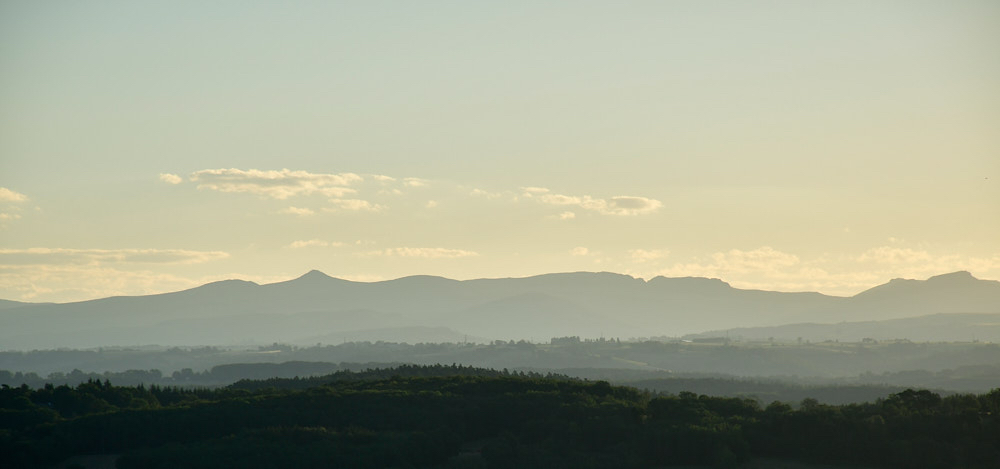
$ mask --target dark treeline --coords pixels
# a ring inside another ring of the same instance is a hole
[[[304,389],[343,380],[382,379],[401,374],[408,376],[449,376],[457,374],[472,376],[504,376],[503,372],[490,369],[458,365],[448,367],[377,363],[363,363],[286,362],[282,363],[248,363],[219,365],[200,372],[185,368],[166,376],[158,370],[129,370],[122,372],[87,373],[76,369],[70,373],[52,373],[46,379],[33,374],[11,373],[0,369],[0,385],[18,386],[25,384],[32,388],[67,385],[71,387],[86,382],[110,382],[124,386],[197,387],[216,387],[228,385],[236,388],[254,390],[272,387],[291,389]],[[631,386],[648,391],[674,393],[686,391],[704,395],[752,398],[764,403],[775,401],[798,402],[806,398],[814,398],[823,403],[838,404],[869,402],[905,390],[906,386],[864,385],[807,385],[778,380],[704,376],[677,376],[669,372],[657,373],[632,370],[594,369],[573,369],[569,370],[513,370],[520,376],[570,379],[569,377],[608,381],[614,384]],[[946,395],[949,391],[934,391]]]
[[[90,381],[110,381],[120,385],[134,386],[141,385],[188,386],[213,386],[228,385],[240,380],[259,380],[277,377],[306,377],[327,375],[336,371],[353,370],[361,370],[394,364],[356,363],[340,363],[292,361],[280,363],[239,363],[218,365],[204,371],[195,371],[189,367],[166,374],[157,369],[95,372],[86,372],[76,369],[68,373],[54,372],[43,378],[35,373],[12,372],[0,369],[0,385],[19,386],[24,384],[34,388],[42,387],[48,384],[73,386]]]
[[[228,387],[232,389],[257,390],[270,389],[307,389],[313,387],[347,381],[368,381],[407,377],[436,377],[459,376],[490,377],[508,377],[562,379],[574,379],[566,375],[551,373],[543,374],[531,371],[516,371],[488,369],[454,364],[450,366],[440,365],[416,365],[406,364],[389,367],[377,367],[356,371],[351,371],[359,368],[347,364],[343,364],[344,369],[328,375],[309,377],[277,378],[270,378],[261,380],[245,379],[236,382]]]
[[[342,372],[339,379],[305,389],[291,389],[276,381],[267,386],[206,389],[152,386],[118,386],[94,380],[77,386],[1,387],[0,400],[0,467],[39,467],[73,455],[120,453],[118,468],[409,467],[413,468],[650,467],[682,464],[733,467],[752,458],[780,458],[827,463],[859,464],[889,468],[995,468],[1000,458],[1000,389],[981,395],[964,394],[944,397],[928,391],[905,390],[873,403],[831,406],[807,398],[797,408],[777,402],[764,406],[751,399],[712,397],[686,392],[663,396],[611,384],[455,366],[389,368],[359,373]]]

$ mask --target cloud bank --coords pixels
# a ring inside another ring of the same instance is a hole
[[[27,196],[18,192],[14,191],[4,187],[0,187],[0,202],[21,202],[29,200]]]
[[[655,199],[637,196],[616,196],[605,199],[595,198],[588,195],[574,196],[552,193],[549,189],[537,187],[523,187],[522,191],[524,197],[534,199],[545,204],[557,206],[574,206],[604,215],[625,216],[643,215],[655,212],[662,206],[662,202]]]
[[[936,253],[920,249],[884,246],[869,249],[858,255],[824,256],[806,259],[794,254],[765,246],[752,250],[731,249],[687,262],[680,262],[654,273],[668,277],[699,276],[723,279],[739,288],[791,291],[820,291],[828,294],[851,295],[885,282],[893,278],[908,278],[921,279],[940,274],[962,270],[987,274],[1000,270],[1000,254],[989,257],[978,257]],[[633,257],[633,263],[641,263]]]
[[[298,249],[312,247],[337,247],[342,246],[346,243],[340,242],[333,242],[317,239],[313,239],[309,240],[301,240],[295,241],[288,246],[289,247],[294,249]]]
[[[433,259],[440,258],[459,258],[480,256],[477,252],[465,250],[440,248],[426,248],[399,247],[395,248],[388,248],[383,250],[369,251],[363,255],[368,256],[391,257],[408,257]]]
[[[183,182],[183,178],[175,174],[167,173],[159,173],[159,179],[163,182],[174,185],[180,184]]]
[[[279,213],[285,214],[289,214],[301,216],[310,216],[315,214],[314,210],[307,208],[303,208],[292,206],[286,208],[279,211]]]
[[[297,196],[319,194],[330,197],[340,197],[357,191],[346,186],[362,181],[362,177],[353,173],[313,173],[305,171],[294,171],[287,169],[266,171],[254,169],[244,170],[232,168],[228,169],[207,169],[192,173],[190,180],[199,184],[197,188],[233,193],[247,193],[282,200]]]
[[[179,264],[194,264],[223,259],[229,257],[228,253],[220,251],[199,251],[176,249],[84,249],[62,248],[45,248],[38,247],[22,249],[0,249],[0,265],[81,264],[118,263]]]
[[[370,211],[374,212],[383,210],[385,207],[378,204],[374,204],[368,201],[359,199],[331,199],[329,202],[334,206],[331,208],[327,208],[326,211]]]

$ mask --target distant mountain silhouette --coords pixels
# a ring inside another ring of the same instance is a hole
[[[33,303],[28,303],[9,300],[0,300],[0,310],[5,309],[28,305]]]
[[[380,330],[397,342],[413,332],[412,342],[432,336],[546,340],[552,336],[617,337],[677,336],[701,331],[805,323],[837,323],[847,321],[873,321],[947,313],[1000,313],[1000,282],[977,279],[964,271],[918,280],[894,280],[849,298],[810,293],[791,293],[736,289],[719,279],[657,277],[647,281],[620,274],[584,272],[549,274],[523,278],[480,279],[461,281],[431,276],[414,276],[379,282],[357,282],[334,278],[315,270],[293,280],[263,285],[240,280],[225,280],[178,292],[144,296],[116,297],[64,304],[0,303],[0,349],[28,349],[152,344],[189,345],[287,342],[316,343],[316,338],[359,337],[376,341]]]
[[[961,271],[935,276],[925,280],[894,279],[887,283],[862,292],[851,298],[849,302],[850,308],[843,319],[848,320],[875,319],[890,319],[927,314],[950,312],[1000,312],[1000,298],[996,297],[1000,286],[998,281],[976,279],[969,272]]]

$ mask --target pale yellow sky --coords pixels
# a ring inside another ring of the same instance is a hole
[[[1000,53],[1000,5],[993,2],[505,2],[485,6],[458,2],[291,2],[174,2],[162,5],[87,2],[3,2],[0,15],[0,298],[27,301],[71,301],[112,295],[159,293],[226,278],[278,282],[315,268],[342,278],[374,281],[419,273],[464,278],[522,276],[561,271],[613,271],[641,277],[697,275],[721,278],[739,287],[849,295],[896,277],[919,278],[965,269],[981,278],[1000,279]]]

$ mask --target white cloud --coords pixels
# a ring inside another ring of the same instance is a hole
[[[385,175],[375,174],[370,176],[372,177],[371,178],[378,181],[385,183],[392,182],[396,181],[396,178]]]
[[[962,270],[967,270],[971,272],[987,272],[1000,270],[1000,254],[996,254],[991,257],[983,257],[965,256],[954,254],[936,254],[926,250],[918,250],[910,248],[880,246],[866,251],[854,259],[864,269],[893,273],[893,277],[917,278]]]
[[[534,187],[521,187],[525,197],[532,197],[537,194],[542,194],[550,192],[548,188]]]
[[[562,220],[568,220],[573,219],[577,216],[574,212],[570,211],[566,211],[559,214],[558,218]]]
[[[589,254],[589,249],[585,247],[580,246],[573,248],[569,253],[573,256],[585,256]]]
[[[521,187],[523,197],[535,199],[542,203],[558,206],[577,206],[583,209],[593,211],[605,215],[628,216],[647,214],[654,212],[663,206],[661,202],[650,198],[635,196],[616,196],[606,199],[594,198],[588,195],[575,196],[551,193],[549,189],[537,187]]]
[[[211,262],[228,258],[229,253],[217,251],[199,251],[179,249],[97,249],[45,248],[38,247],[23,249],[0,249],[0,297],[28,301],[74,301],[120,295],[137,295],[159,293],[193,287],[212,280],[198,281],[162,272],[169,266],[179,266]]]
[[[426,208],[434,208],[438,206],[439,204],[437,201],[433,200],[429,200],[425,205]]]
[[[350,211],[380,211],[384,209],[384,206],[372,203],[368,201],[357,199],[331,199],[329,202],[336,207],[334,208],[327,208],[326,211],[339,211],[343,210]]]
[[[919,262],[925,263],[931,260],[932,256],[926,251],[918,251],[908,248],[899,248],[884,246],[870,249],[862,254],[856,259],[860,262],[873,262],[881,264],[906,264]]]
[[[167,173],[162,173],[158,175],[160,180],[166,183],[175,185],[183,183],[183,178],[175,174]]]
[[[310,247],[339,247],[345,244],[342,242],[333,242],[317,239],[312,239],[310,240],[301,240],[295,241],[288,246],[289,247],[295,249],[305,248]]]
[[[310,216],[315,214],[314,210],[307,208],[303,208],[292,206],[286,208],[279,211],[279,213],[285,214],[289,214],[301,216]]]
[[[75,301],[113,296],[149,294],[180,290],[197,286],[197,282],[170,274],[157,273],[147,270],[122,270],[117,268],[93,264],[23,265],[0,265],[0,284],[5,298],[27,301],[52,301],[56,302]]]
[[[484,197],[491,200],[501,197],[503,194],[499,193],[495,193],[489,192],[485,190],[474,188],[470,193],[470,195],[478,197]]]
[[[28,197],[25,195],[12,190],[8,189],[4,187],[0,187],[0,202],[20,202],[27,201]]]
[[[21,265],[44,264],[87,264],[120,263],[173,264],[194,264],[223,259],[229,257],[228,253],[220,251],[199,251],[176,249],[85,249],[63,248],[28,248],[26,249],[0,249],[0,265]]]
[[[429,181],[424,179],[412,177],[404,178],[404,184],[409,187],[425,187],[429,185]]]
[[[195,278],[186,277],[144,269],[132,269],[130,265],[60,264],[0,265],[0,298],[13,299],[23,301],[56,302],[77,301],[114,296],[155,294],[192,288],[211,282],[230,279],[241,279],[262,284],[287,280],[287,276],[281,275],[270,276],[250,275],[239,273],[221,273]]]
[[[616,196],[608,200],[606,208],[601,213],[617,215],[636,215],[649,213],[653,212],[662,207],[662,203],[657,200],[644,197],[632,196]]]
[[[711,255],[708,263],[697,259],[693,262],[679,263],[658,272],[659,275],[674,276],[701,276],[713,278],[734,279],[748,276],[767,277],[779,276],[793,267],[799,267],[800,259],[795,255],[779,251],[767,246],[748,251],[734,249],[724,252],[717,252]]]
[[[547,193],[536,197],[544,203],[555,205],[578,205],[584,208],[592,209],[595,207],[587,207],[586,204],[590,204],[594,202],[589,198],[583,199],[579,197],[556,194],[549,194]]]
[[[21,215],[20,214],[0,213],[0,220],[13,220],[20,219]]]
[[[981,278],[996,278],[1000,273],[1000,253],[989,257],[976,257],[951,254],[937,254],[927,250],[885,246],[868,249],[860,254],[835,256],[825,255],[803,260],[797,255],[776,250],[767,246],[747,251],[736,249],[715,253],[706,258],[677,263],[654,273],[670,277],[699,276],[724,279],[736,287],[788,291],[816,291],[838,295],[851,295],[885,282],[893,278],[925,279],[931,276],[966,269]]]
[[[765,246],[754,250],[748,251],[733,249],[725,253],[715,253],[712,257],[717,265],[728,271],[735,272],[746,272],[756,270],[772,271],[798,264],[800,260],[798,256],[776,250],[767,246]]]
[[[295,196],[317,194],[333,197],[340,197],[357,191],[345,186],[364,180],[361,176],[351,173],[330,174],[326,173],[312,173],[305,171],[294,171],[287,169],[266,171],[254,169],[244,170],[232,168],[228,169],[211,169],[198,171],[192,174],[190,179],[198,184],[198,188],[233,193],[248,193],[282,200]]]
[[[439,258],[458,258],[479,256],[479,254],[472,251],[456,249],[436,248],[427,248],[397,247],[363,253],[366,256],[397,257]]]
[[[663,249],[652,250],[636,249],[628,251],[634,263],[642,263],[659,260],[659,259],[666,258],[669,254],[669,250]]]

